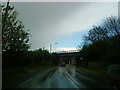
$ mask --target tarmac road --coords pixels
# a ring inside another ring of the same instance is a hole
[[[78,70],[76,73],[76,68],[73,66],[68,66],[64,67],[57,67],[51,71],[50,72],[46,72],[46,74],[44,74],[44,71],[42,74],[40,73],[22,82],[15,86],[15,88],[110,88],[109,81],[108,84],[104,85],[106,84],[100,82],[99,80],[102,80],[100,79],[102,78],[98,79],[99,78],[98,76],[96,80],[96,78],[93,78],[83,74],[82,72],[78,72]],[[108,82],[106,81],[105,81],[106,83]],[[104,79],[103,80],[104,82]]]

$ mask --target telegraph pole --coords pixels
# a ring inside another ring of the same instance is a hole
[[[8,0],[5,11],[5,15],[2,23],[3,25],[3,29],[4,29],[7,19],[9,6],[9,0]]]
[[[43,64],[45,64],[44,53],[44,46],[43,49]]]
[[[57,43],[50,43],[50,53],[52,53],[52,44],[59,44]]]
[[[51,54],[52,45],[51,43],[50,46],[50,52]]]

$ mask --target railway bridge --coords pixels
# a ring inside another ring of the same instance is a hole
[[[74,50],[70,51],[62,52],[57,52],[56,54],[58,58],[59,63],[73,64],[76,64],[76,60],[80,59],[80,51],[76,50],[72,51]]]

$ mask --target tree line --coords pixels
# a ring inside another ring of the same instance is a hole
[[[83,38],[84,43],[83,47],[81,51],[81,56],[83,60],[84,61],[86,62],[86,66],[87,66],[89,62],[94,61],[101,62],[105,62],[113,64],[120,64],[120,18],[119,18],[115,16],[111,16],[107,18],[106,18],[98,25],[93,26]]]
[[[11,68],[25,66],[33,66],[38,65],[49,64],[53,63],[53,61],[57,58],[52,54],[50,54],[48,50],[42,50],[41,48],[36,50],[29,50],[30,46],[29,39],[30,35],[29,30],[25,30],[25,27],[19,19],[17,19],[18,14],[19,14],[18,12],[14,10],[14,6],[10,6],[10,4],[8,1],[6,7],[5,5],[1,5],[2,9],[1,8],[2,20],[2,63],[3,69],[6,68]]]

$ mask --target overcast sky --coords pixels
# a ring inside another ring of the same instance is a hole
[[[15,10],[18,12],[19,12],[18,18],[22,21],[25,26],[26,29],[29,29],[32,37],[30,37],[31,48],[32,50],[44,47],[47,49],[49,49],[50,43],[52,43],[52,51],[57,50],[75,49],[78,45],[82,44],[82,38],[93,25],[96,25],[100,23],[103,19],[112,15],[118,16],[118,3],[116,2],[12,2],[11,5],[15,6]],[[59,43],[55,45],[54,43]]]

